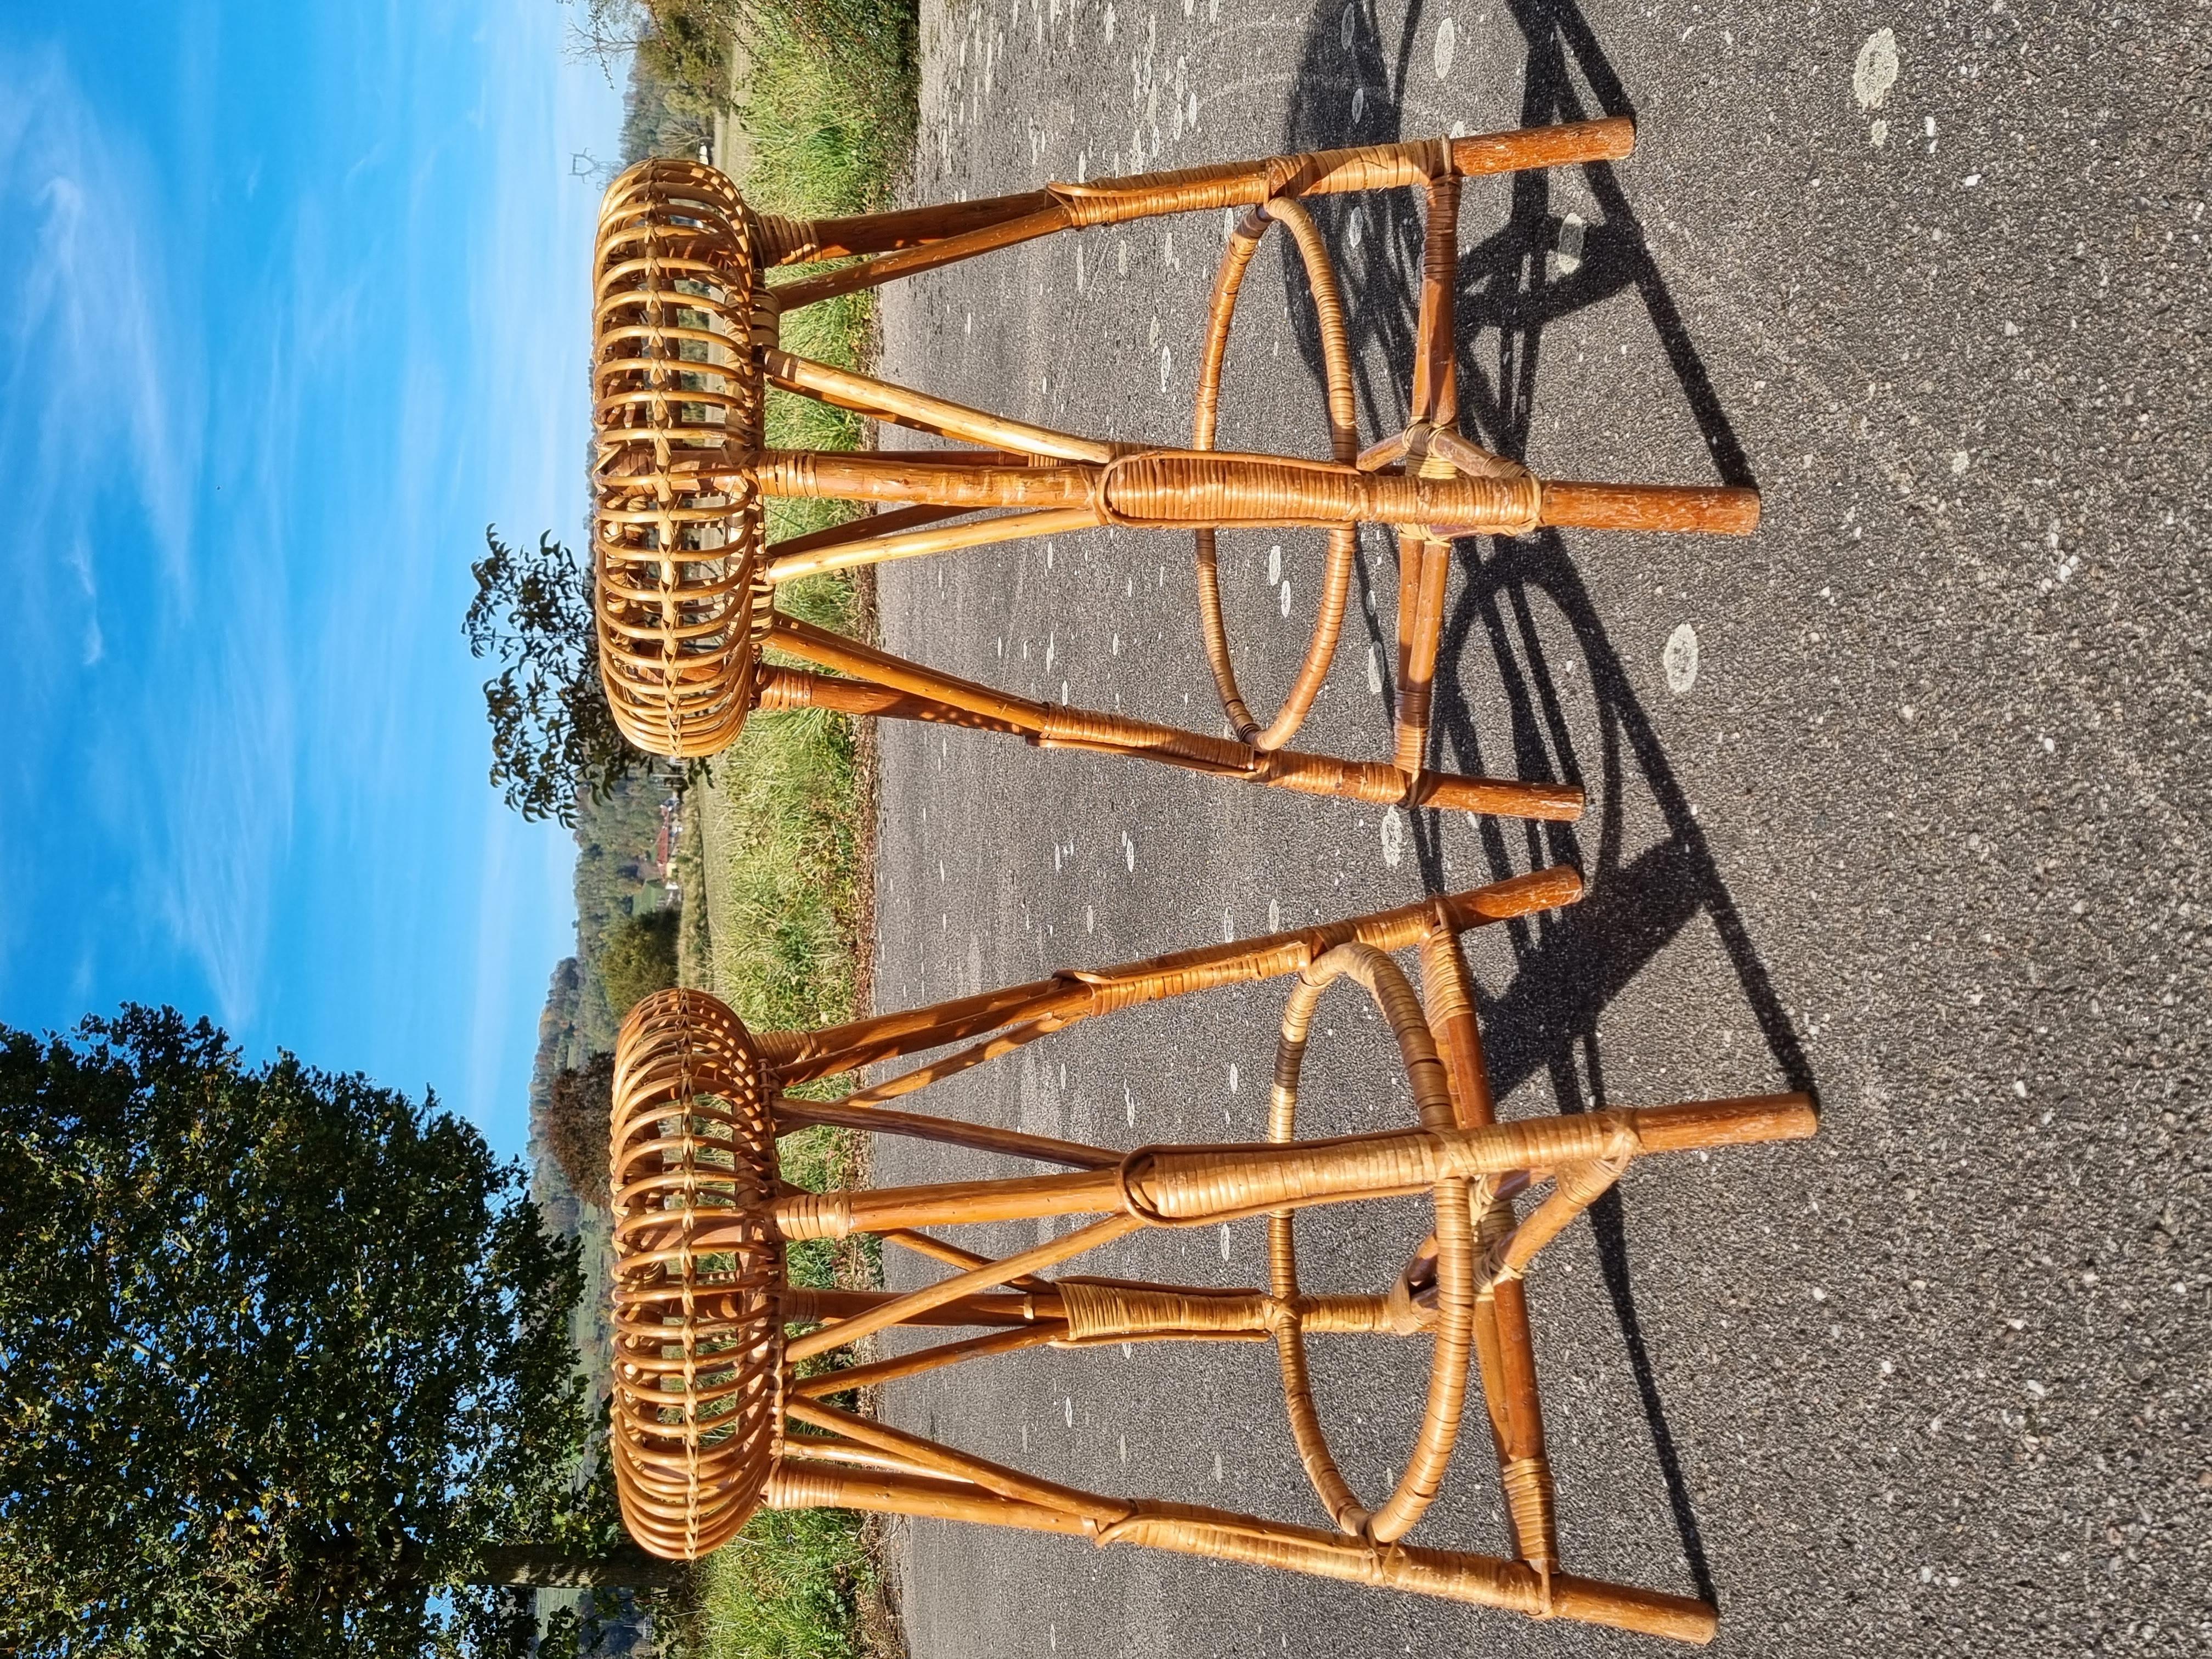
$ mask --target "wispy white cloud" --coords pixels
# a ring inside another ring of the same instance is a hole
[[[198,364],[179,350],[170,251],[160,244],[143,158],[109,132],[56,52],[0,56],[0,242],[18,250],[3,276],[8,377],[0,386],[0,425],[9,454],[35,461],[17,472],[23,491],[14,501],[11,563],[35,580],[40,567],[67,568],[94,629],[99,580],[93,525],[119,485],[129,489],[144,515],[146,534],[169,583],[181,593],[188,580],[193,532],[193,487],[203,441]]]
[[[283,662],[283,628],[264,614],[223,628],[210,643],[217,658],[204,668],[169,761],[155,769],[156,828],[140,869],[142,908],[163,919],[175,940],[198,959],[222,1020],[234,1030],[251,1024],[263,1000],[277,870],[293,831],[292,703]]]
[[[167,618],[147,666],[173,706],[146,736],[143,769],[153,784],[139,872],[142,909],[165,921],[173,939],[198,961],[222,1019],[234,1029],[250,1025],[262,1006],[278,874],[293,836],[295,787],[296,700],[291,562],[301,556],[297,471],[306,402],[301,392],[299,299],[257,295],[258,350],[234,354],[221,388],[225,412],[216,424],[209,465],[210,501],[199,585],[208,591],[189,611]]]
[[[472,335],[481,343],[471,406],[477,415],[472,452],[481,456],[482,522],[495,520],[513,536],[532,538],[544,528],[576,546],[586,505],[584,467],[588,431],[589,253],[599,209],[599,184],[572,174],[571,157],[582,151],[611,160],[619,139],[620,100],[599,66],[568,51],[566,11],[536,0],[502,0],[485,25],[495,62],[484,87],[479,121],[490,149],[489,190],[466,255]],[[500,1078],[514,1079],[516,1048],[534,1040],[535,1019],[517,1018],[518,1006],[534,1010],[554,960],[573,945],[568,880],[574,850],[564,834],[526,826],[495,805],[485,818],[477,942],[477,994],[469,1047],[468,1103],[481,1121],[494,1102],[499,1117],[519,1124],[523,1100],[492,1092]]]
[[[291,727],[281,562],[285,493],[280,459],[255,441],[267,417],[232,408],[226,494],[208,495],[210,395],[200,296],[204,272],[175,178],[165,178],[130,128],[100,108],[58,50],[0,58],[0,451],[25,459],[0,559],[18,605],[4,707],[23,744],[45,757],[44,785],[82,788],[102,812],[91,863],[131,902],[115,914],[127,927],[151,930],[198,969],[220,1017],[235,1027],[252,1021],[265,957],[272,873],[289,834]],[[135,941],[112,933],[89,942],[78,963],[131,957]],[[0,945],[10,956],[51,947],[10,927]],[[126,975],[123,989],[143,994],[146,982]]]

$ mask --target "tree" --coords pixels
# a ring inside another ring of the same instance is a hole
[[[611,929],[598,966],[611,1009],[618,1021],[641,1000],[676,983],[678,931],[681,921],[678,910],[663,908],[627,917]]]
[[[600,680],[592,579],[586,566],[545,532],[534,553],[507,545],[488,527],[486,556],[471,566],[477,589],[463,625],[473,656],[498,658],[505,666],[483,689],[494,750],[490,781],[528,821],[551,817],[573,829],[580,793],[603,800],[621,779],[645,768],[647,757],[628,744],[615,722]]]
[[[629,52],[620,152],[625,164],[652,155],[695,158],[703,146],[710,146],[714,135],[713,107],[702,108],[698,100],[686,95],[663,79],[645,53]]]
[[[126,1006],[114,1019],[88,1019],[72,1039],[0,1030],[0,1651],[301,1656],[525,1652],[537,1632],[519,1582],[654,1582],[660,1566],[623,1548],[604,1481],[576,1482],[592,1422],[565,1328],[580,1285],[574,1244],[544,1234],[514,1166],[498,1162],[471,1125],[364,1079],[314,1071],[289,1055],[250,1068],[221,1031],[171,1012]]]
[[[609,1207],[613,1055],[603,1054],[591,1056],[580,1067],[562,1069],[555,1077],[540,1127],[550,1152],[571,1190],[582,1200],[603,1208]]]

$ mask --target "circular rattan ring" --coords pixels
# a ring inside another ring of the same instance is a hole
[[[1291,1425],[1302,1462],[1322,1502],[1343,1532],[1386,1544],[1404,1536],[1434,1500],[1455,1445],[1472,1352],[1478,1243],[1470,1213],[1468,1182],[1451,1179],[1433,1188],[1437,1245],[1437,1318],[1426,1408],[1412,1455],[1395,1490],[1381,1508],[1370,1511],[1349,1489],[1328,1448],[1314,1401],[1302,1330],[1295,1313],[1277,1325],[1276,1340]],[[1316,1007],[1325,989],[1340,977],[1351,976],[1365,988],[1389,1020],[1400,1047],[1421,1121],[1426,1127],[1445,1127],[1454,1121],[1446,1078],[1419,999],[1404,975],[1387,956],[1369,945],[1352,942],[1334,948],[1302,973],[1285,1010],[1273,1091],[1269,1137],[1279,1143],[1293,1140],[1300,1073]],[[1293,1310],[1299,1301],[1292,1212],[1271,1212],[1267,1227],[1271,1296]]]
[[[611,1121],[615,1346],[610,1439],[621,1511],[632,1538],[662,1559],[695,1560],[732,1538],[760,1505],[777,1454],[781,1419],[783,1249],[773,1214],[779,1188],[768,1070],[746,1028],[723,1005],[700,993],[672,988],[638,1003],[617,1038]]]
[[[1235,309],[1244,276],[1269,223],[1279,219],[1289,228],[1304,268],[1316,310],[1324,365],[1333,459],[1349,465],[1358,454],[1355,392],[1342,302],[1325,242],[1304,207],[1288,198],[1278,198],[1253,210],[1237,226],[1223,258],[1212,298],[1208,335],[1200,368],[1194,422],[1193,449],[1214,448],[1222,370]],[[1357,527],[1347,524],[1330,530],[1323,587],[1315,630],[1297,678],[1278,715],[1263,726],[1252,713],[1239,690],[1225,631],[1218,586],[1216,532],[1211,527],[1195,531],[1199,612],[1205,646],[1225,714],[1242,740],[1264,751],[1286,744],[1304,722],[1332,664],[1349,599],[1357,552]]]

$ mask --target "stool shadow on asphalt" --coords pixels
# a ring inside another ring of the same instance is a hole
[[[1708,917],[1786,1089],[1812,1090],[1811,1067],[1650,719],[1560,533],[1546,529],[1522,538],[1459,543],[1465,578],[1442,634],[1434,719],[1451,764],[1471,774],[1563,778],[1586,787],[1598,810],[1584,824],[1476,823],[1493,874],[1565,861],[1585,872],[1590,896],[1565,913],[1510,928],[1516,964],[1510,987],[1486,1007],[1486,1048],[1499,1096],[1540,1073],[1565,1113],[1611,1103],[1598,1018],[1611,1000],[1695,918]],[[1525,459],[1546,325],[1630,291],[1643,306],[1721,483],[1757,482],[1613,167],[1594,163],[1580,170],[1599,221],[1573,228],[1553,205],[1547,172],[1513,174],[1506,222],[1461,253],[1456,313],[1462,428],[1500,454]],[[1399,191],[1310,203],[1339,258],[1365,435],[1397,431],[1407,421],[1424,233],[1416,192]],[[1328,1],[1310,19],[1281,149],[1289,153],[1427,136],[1403,130],[1402,90],[1425,33],[1421,0],[1395,25],[1379,19],[1371,0]],[[1585,18],[1569,0],[1509,0],[1528,55],[1521,126],[1635,113]],[[1627,1249],[1628,1209],[1615,1188],[1587,1212],[1687,1566],[1701,1597],[1717,1594],[1637,1308]],[[1571,632],[1595,694],[1599,735],[1595,767],[1577,750],[1539,622],[1546,606]],[[1509,732],[1485,740],[1457,675],[1486,646],[1503,689]],[[1624,848],[1624,792],[1639,782],[1659,810],[1666,838],[1632,855]],[[1302,272],[1285,250],[1284,274],[1299,348],[1318,381],[1322,361]],[[1412,840],[1427,890],[1446,888],[1437,814],[1414,812]],[[1395,651],[1374,590],[1371,541],[1360,558],[1361,617],[1382,663]],[[1475,359],[1495,341],[1494,368]]]

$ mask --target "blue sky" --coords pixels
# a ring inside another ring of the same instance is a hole
[[[573,942],[572,843],[558,829],[523,825],[489,789],[480,679],[458,631],[484,525],[530,539],[547,526],[576,545],[585,510],[586,267],[599,185],[572,175],[572,155],[615,159],[620,98],[598,67],[568,52],[568,8],[552,0],[408,0],[398,5],[147,0],[88,9],[0,5],[0,441],[9,499],[0,547],[9,607],[0,674],[0,1022],[46,1029],[133,999],[211,1014],[258,1057],[279,1048],[420,1094],[427,1087],[519,1152],[537,1014],[551,966]]]

